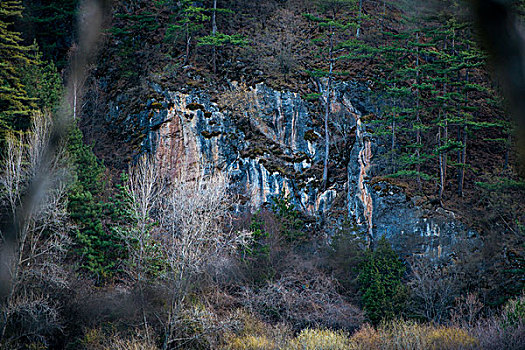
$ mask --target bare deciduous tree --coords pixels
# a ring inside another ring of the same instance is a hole
[[[168,284],[171,292],[171,301],[169,307],[166,324],[165,338],[163,344],[164,349],[168,347],[182,311],[185,300],[197,277],[202,276],[213,262],[235,247],[238,240],[238,236],[226,228],[225,222],[229,219],[229,209],[232,203],[232,198],[228,192],[228,178],[221,173],[208,177],[201,176],[195,179],[187,180],[181,180],[173,184],[163,206],[162,219],[162,247],[167,266],[164,278]]]
[[[424,318],[429,321],[440,323],[444,321],[449,315],[449,311],[457,294],[457,275],[451,266],[443,266],[434,261],[429,258],[422,257],[413,259],[410,264],[412,272],[410,278],[409,285],[413,298],[412,311],[419,316]]]
[[[359,309],[346,301],[337,291],[338,285],[336,280],[323,272],[310,260],[303,257],[291,255],[288,262],[289,266],[282,271],[279,278],[260,288],[254,289],[247,287],[243,288],[242,302],[247,308],[255,311],[272,321],[286,322],[297,329],[308,327],[323,327],[351,329],[356,328],[364,322],[364,315]]]
[[[10,285],[6,298],[2,302],[0,326],[0,343],[15,346],[9,342],[26,337],[43,337],[32,325],[41,321],[50,325],[55,325],[57,311],[52,309],[54,304],[50,302],[50,289],[66,287],[64,275],[61,271],[60,261],[64,254],[69,243],[66,203],[66,192],[68,173],[63,150],[58,150],[48,164],[49,182],[44,193],[39,193],[37,203],[29,212],[18,232],[16,247],[7,247],[3,236],[1,237],[0,248],[3,252],[1,264],[6,264],[4,270],[9,272]],[[33,118],[32,130],[18,139],[12,135],[7,138],[7,151],[0,176],[1,196],[2,206],[11,212],[14,219],[17,209],[21,204],[29,183],[41,166],[45,146],[50,136],[51,120],[49,116],[37,114]],[[12,331],[7,338],[6,330]],[[32,288],[37,284],[39,288]]]
[[[138,282],[141,283],[145,277],[147,267],[143,264],[148,255],[149,247],[152,243],[151,232],[151,224],[153,223],[152,212],[155,208],[158,208],[159,200],[163,190],[163,185],[156,169],[153,159],[147,156],[142,156],[134,166],[130,167],[127,188],[131,201],[132,214],[136,222],[136,227],[127,232],[127,243],[129,247],[130,258],[133,266],[133,271]]]
[[[473,328],[475,324],[479,317],[480,313],[483,308],[483,304],[479,300],[476,294],[469,293],[465,296],[457,297],[455,299],[455,308],[451,310],[451,321],[455,324],[465,327]]]
[[[159,246],[152,236],[152,228],[155,222],[152,216],[152,212],[156,209],[158,209],[159,199],[162,194],[164,187],[157,170],[153,158],[146,155],[139,158],[137,163],[130,167],[128,180],[126,186],[126,191],[130,201],[131,216],[134,221],[130,226],[123,230],[124,242],[127,244],[129,256],[129,262],[127,271],[128,275],[135,283],[139,294],[141,311],[145,330],[145,334],[147,341],[152,342],[150,334],[146,312],[145,288],[148,280],[148,273],[151,269],[150,262],[154,259],[159,259],[161,258],[157,252]]]
[[[217,331],[215,323],[206,321],[203,327],[201,316],[194,318],[186,302],[186,297],[210,270],[210,266],[225,256],[242,241],[239,234],[234,234],[226,224],[230,217],[230,209],[234,199],[229,194],[227,177],[223,173],[207,177],[201,176],[190,180],[183,176],[174,180],[169,187],[164,185],[151,158],[143,157],[130,169],[127,187],[134,224],[124,232],[131,259],[129,274],[137,285],[143,299],[146,282],[155,282],[163,287],[168,297],[166,315],[158,315],[156,319],[164,322],[163,348],[166,349],[174,343],[185,343],[197,341],[195,337],[205,336],[208,330],[213,333]],[[201,334],[187,334],[182,331],[187,323],[196,321],[203,328]],[[159,274],[149,274],[150,262],[162,265]],[[149,338],[147,314],[144,309],[142,313],[147,338]],[[143,300],[142,307],[146,306],[146,300]]]

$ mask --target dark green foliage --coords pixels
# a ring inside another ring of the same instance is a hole
[[[173,13],[170,20],[171,22],[167,27],[165,36],[165,40],[174,44],[183,39],[188,50],[189,50],[193,37],[204,29],[204,23],[210,19],[210,17],[206,12],[205,8],[194,5],[194,1],[188,0],[179,2],[177,11]]]
[[[306,95],[303,98],[308,101],[318,101],[322,96],[322,94],[318,93],[310,93]]]
[[[124,246],[121,237],[107,226],[112,225],[111,216],[116,217],[121,203],[104,203],[103,198],[104,183],[101,179],[105,169],[95,156],[90,146],[84,144],[81,131],[76,127],[72,127],[69,138],[68,151],[76,178],[76,180],[70,188],[68,210],[73,220],[78,227],[74,236],[75,247],[74,251],[80,258],[82,267],[102,280],[111,277],[119,268],[119,264],[125,256]]]
[[[270,253],[271,244],[270,239],[270,233],[265,231],[265,224],[262,220],[267,217],[261,218],[261,212],[260,210],[252,216],[249,228],[252,234],[252,240],[249,246],[242,247],[241,252],[241,260],[244,266],[247,275],[251,282],[257,285],[262,284],[266,281],[272,279],[275,274],[275,270],[272,265]]]
[[[24,0],[24,17],[22,20],[26,36],[37,41],[42,50],[44,59],[53,61],[59,68],[63,68],[67,60],[67,52],[70,48],[76,36],[75,23],[75,18],[79,2],[79,0]]]
[[[21,34],[13,30],[13,23],[15,19],[20,17],[23,9],[19,1],[3,1],[0,5],[0,105],[0,134],[3,134],[6,130],[23,131],[29,127],[31,114],[37,109],[52,112],[57,105],[62,91],[62,82],[53,63],[43,61],[41,53],[36,43],[30,46],[26,46],[22,42]],[[0,140],[4,137],[0,135]]]
[[[162,40],[164,32],[164,24],[166,20],[166,5],[161,2],[147,2],[147,6],[142,1],[138,1],[133,4],[127,5],[121,3],[122,8],[114,14],[112,25],[107,31],[114,43],[113,59],[118,67],[118,80],[122,80],[131,85],[138,84],[140,76],[149,70],[155,63],[158,58],[151,49],[153,45],[159,45]]]
[[[183,63],[186,64],[197,50],[194,50],[195,46],[211,47],[213,51],[214,69],[216,69],[217,49],[226,46],[241,46],[245,45],[249,42],[240,34],[227,34],[218,30],[216,18],[218,14],[233,14],[232,10],[224,8],[215,8],[203,6],[204,4],[189,0],[177,1],[167,0],[162,4],[169,8],[171,13],[169,17],[170,19],[165,31],[164,41],[172,45],[169,49],[169,55],[183,53],[184,60]],[[211,33],[205,35],[209,21],[212,21],[212,29]]]
[[[301,218],[302,214],[296,209],[294,205],[290,203],[290,198],[280,195],[280,196],[272,198],[273,203],[272,206],[272,210],[280,220],[281,226],[281,235],[290,243],[298,243],[305,240],[306,236],[304,229],[305,222]]]
[[[83,135],[78,127],[75,126],[71,128],[68,140],[68,153],[76,174],[78,185],[82,187],[81,190],[97,194],[101,192],[103,188],[102,176],[104,171],[104,167],[94,154],[90,146],[86,145],[83,141]]]
[[[504,328],[508,328],[517,327],[522,324],[525,317],[525,296],[522,294],[516,298],[509,300],[505,305],[502,314],[506,317],[502,317],[501,323]]]
[[[30,119],[30,112],[36,108],[34,100],[29,97],[24,86],[21,68],[32,64],[28,56],[29,47],[23,45],[20,33],[14,30],[14,21],[21,16],[23,8],[20,1],[16,0],[0,1],[0,132],[3,133],[6,129],[19,130],[24,130],[29,127]],[[0,135],[0,140],[4,137]]]
[[[47,62],[42,60],[42,54],[38,48],[36,41],[30,48],[28,54],[31,64],[21,68],[22,76],[22,82],[29,97],[35,99],[36,104],[39,109],[53,112],[58,105],[63,90],[62,81],[55,65],[52,61]]]
[[[405,19],[403,31],[382,31],[382,43],[369,50],[357,50],[375,60],[372,77],[378,106],[383,105],[380,116],[372,122],[374,135],[389,145],[388,150],[376,156],[376,164],[383,176],[395,177],[417,182],[418,192],[430,187],[438,193],[441,204],[444,197],[450,196],[450,182],[455,184],[458,196],[463,196],[465,187],[471,184],[467,182],[471,174],[468,144],[479,140],[478,136],[488,131],[492,134],[501,135],[501,141],[509,138],[501,132],[509,133],[501,128],[505,121],[487,113],[489,104],[492,109],[499,109],[497,94],[484,78],[485,55],[472,40],[472,24],[448,12],[443,18],[428,17],[426,24],[418,17]],[[450,176],[451,170],[456,171],[456,178]],[[439,183],[438,187],[433,186],[437,179]]]
[[[365,254],[364,260],[360,265],[358,279],[362,302],[368,317],[374,324],[378,324],[381,320],[389,320],[400,315],[403,310],[407,294],[406,288],[402,283],[402,279],[405,272],[405,267],[397,254],[392,248],[384,236],[377,243],[375,249],[368,249]]]
[[[357,293],[359,287],[357,279],[359,272],[359,267],[363,262],[366,244],[366,233],[359,228],[353,223],[347,219],[344,222],[340,230],[338,230],[332,239],[327,254],[327,260],[329,269],[340,284],[342,289],[342,294],[353,298]]]

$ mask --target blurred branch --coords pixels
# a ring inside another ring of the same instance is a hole
[[[512,7],[516,1],[502,0],[470,0],[475,18],[482,41],[489,54],[497,75],[501,80],[504,92],[512,113],[518,125],[518,146],[521,152],[520,157],[521,166],[525,166],[525,41],[523,24],[519,21]]]

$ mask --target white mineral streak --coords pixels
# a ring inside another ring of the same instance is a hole
[[[359,152],[358,160],[360,168],[358,183],[358,187],[359,197],[363,205],[363,215],[366,221],[369,239],[373,239],[373,224],[372,220],[373,214],[373,201],[367,185],[365,182],[368,172],[371,166],[372,153],[371,148],[371,141],[368,139],[364,139],[362,143],[363,146]],[[360,137],[361,129],[360,131],[361,123],[360,117],[357,122],[358,127],[357,128],[358,137]]]
[[[294,152],[297,150],[296,137],[296,130],[297,114],[298,114],[296,109],[295,108],[294,109],[295,105],[292,105],[293,111],[292,109],[292,114],[291,133],[291,139],[290,144],[291,148]]]
[[[284,115],[282,110],[282,106],[281,93],[276,91],[275,95],[276,97],[276,101],[275,101],[277,108],[276,120],[274,120],[274,125],[276,126],[276,130],[284,131]],[[275,138],[274,141],[278,141],[281,145],[284,145],[286,141],[285,137],[286,137],[285,133],[281,131],[279,139]]]
[[[360,147],[358,154],[359,171],[357,185],[357,191],[356,195],[358,199],[362,204],[363,208],[362,216],[366,224],[369,242],[373,239],[373,202],[369,187],[366,181],[372,164],[372,144],[370,139],[364,135],[364,129],[360,114],[353,106],[350,100],[344,95],[342,102],[343,105],[354,118],[356,122],[356,146]],[[361,217],[357,212],[357,204],[355,210],[349,212],[355,217],[358,224],[363,224],[360,219]],[[350,182],[348,186],[353,186]]]
[[[237,184],[245,189],[245,194],[249,197],[248,202],[252,208],[257,208],[278,194],[296,196],[301,207],[311,215],[321,209],[328,210],[337,193],[331,188],[322,193],[310,193],[309,188],[295,189],[293,181],[278,172],[270,172],[261,161],[265,157],[247,158],[239,155],[225,159],[225,152],[232,150],[223,131],[232,133],[232,129],[225,129],[228,116],[211,107],[212,118],[204,118],[201,111],[187,108],[192,102],[201,103],[199,99],[186,94],[176,92],[169,95],[172,106],[168,111],[168,115],[157,131],[156,160],[163,174],[172,179],[182,176],[191,179],[202,173],[210,173],[218,170],[241,176],[243,182]],[[294,152],[307,150],[310,156],[315,156],[316,150],[315,145],[310,142],[306,143],[298,132],[305,129],[298,123],[305,123],[301,118],[302,109],[294,104],[301,102],[298,94],[291,93],[273,92],[267,100],[268,95],[261,85],[254,88],[253,115],[247,115],[255,128],[268,138],[277,142],[284,148]],[[293,164],[294,169],[299,172],[311,166],[311,161],[305,161]],[[202,131],[209,131],[213,129],[222,131],[220,135],[209,137],[202,135]],[[273,114],[268,121],[260,116],[267,111],[273,108]],[[291,111],[285,106],[292,104]]]

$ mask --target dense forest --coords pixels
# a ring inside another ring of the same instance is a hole
[[[0,0],[0,349],[524,349],[525,338],[525,110],[524,1],[291,0]]]

